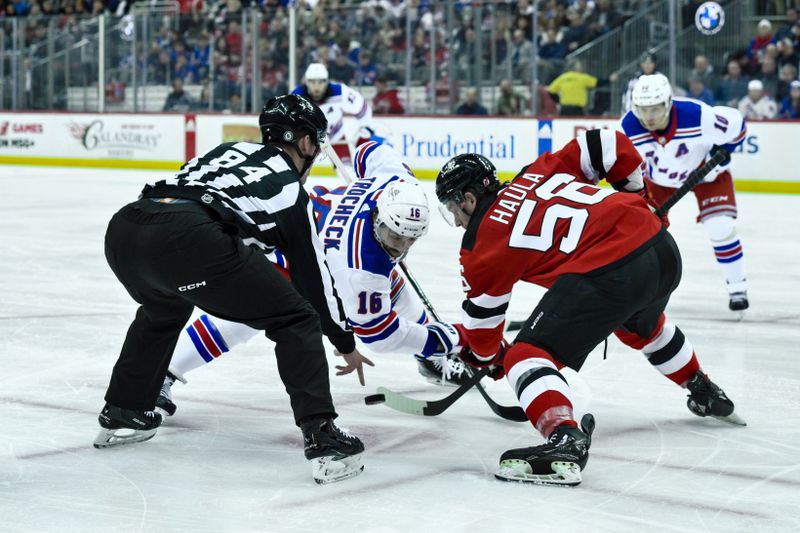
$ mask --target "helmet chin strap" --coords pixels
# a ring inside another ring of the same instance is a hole
[[[299,173],[301,177],[305,174],[308,169],[312,166],[314,161],[318,155],[320,151],[318,145],[313,155],[304,155],[299,145],[299,140],[291,144],[295,149],[298,155],[305,163]]]
[[[373,234],[376,240],[381,247],[388,255],[392,263],[397,263],[404,260],[407,255],[408,251],[402,252],[400,256],[394,257],[381,239],[379,231],[379,227],[381,223],[377,218],[377,211],[375,211],[373,215]]]

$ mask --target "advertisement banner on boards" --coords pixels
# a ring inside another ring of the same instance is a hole
[[[184,137],[174,133],[184,131],[183,117],[178,115],[88,114],[20,114],[8,114],[0,120],[0,144],[4,156],[36,156],[46,158],[63,158],[71,160],[89,160],[106,159],[140,161],[182,161],[184,157]]]

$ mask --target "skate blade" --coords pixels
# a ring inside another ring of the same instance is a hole
[[[322,485],[337,482],[357,476],[364,470],[361,454],[339,458],[331,457],[323,457],[312,459],[312,475],[316,483]]]
[[[532,474],[530,466],[526,461],[518,460],[508,460],[502,462],[495,474],[495,478],[502,481],[516,482],[543,485],[556,486],[577,486],[582,480],[580,468],[576,463],[568,462],[551,462],[552,474]]]
[[[156,433],[157,429],[147,430],[119,429],[101,429],[95,439],[93,444],[95,448],[101,449],[146,441],[154,437]]]
[[[721,421],[735,425],[742,426],[747,426],[746,421],[739,416],[734,412],[727,416],[719,416],[709,415],[714,418]]]

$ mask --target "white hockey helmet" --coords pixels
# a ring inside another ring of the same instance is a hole
[[[328,71],[324,64],[320,63],[311,63],[306,70],[304,76],[306,81],[313,80],[322,80],[327,81],[329,78]]]
[[[387,185],[378,198],[374,232],[376,238],[383,248],[395,259],[403,257],[414,242],[428,231],[430,214],[427,198],[420,185],[412,181],[396,180]]]
[[[658,130],[663,129],[667,126],[672,103],[672,88],[668,79],[665,75],[659,73],[640,76],[634,86],[632,94],[632,111],[647,130]]]

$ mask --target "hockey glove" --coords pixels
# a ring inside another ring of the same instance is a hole
[[[439,356],[447,355],[459,351],[462,347],[462,338],[458,330],[453,325],[443,322],[431,322],[425,326],[428,331],[428,338],[420,356],[424,357]]]
[[[466,364],[475,368],[483,368],[487,367],[491,368],[488,375],[493,379],[498,380],[505,376],[505,371],[502,363],[504,356],[510,345],[504,338],[501,342],[498,352],[488,361],[477,358],[470,348],[466,347],[461,350],[458,357]]]
[[[357,147],[375,138],[375,134],[373,128],[366,127],[362,127],[358,133],[358,138],[355,146]]]

